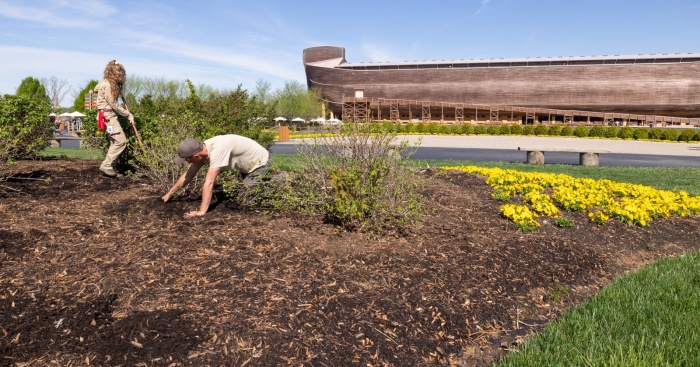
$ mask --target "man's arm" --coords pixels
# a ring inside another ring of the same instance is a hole
[[[187,218],[204,215],[208,210],[211,200],[213,191],[213,187],[215,180],[221,170],[220,166],[216,168],[210,168],[207,173],[204,184],[202,190],[202,199],[199,211],[192,211],[184,215]]]
[[[173,194],[179,190],[182,187],[188,184],[192,180],[203,165],[199,163],[191,163],[187,171],[177,180],[168,192],[162,198],[163,201],[166,202],[171,198]]]

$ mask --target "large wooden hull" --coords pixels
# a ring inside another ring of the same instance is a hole
[[[339,114],[343,97],[355,97],[358,90],[362,91],[363,97],[490,105],[495,106],[512,106],[684,117],[700,117],[700,55],[690,53],[681,63],[679,58],[656,58],[652,55],[640,56],[635,61],[628,58],[592,59],[576,59],[556,58],[542,66],[519,66],[524,62],[491,62],[485,61],[468,63],[456,61],[452,62],[386,63],[348,64],[345,60],[345,53],[342,47],[324,46],[304,49],[304,62],[309,88],[320,88],[324,97],[332,102],[329,107]]]

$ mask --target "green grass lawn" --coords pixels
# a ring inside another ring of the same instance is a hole
[[[675,258],[660,260],[630,275],[618,279],[586,303],[567,312],[558,320],[552,323],[522,346],[519,351],[511,353],[497,366],[606,366],[610,367],[659,366],[700,366],[700,253],[696,252]]]
[[[83,159],[100,160],[104,159],[104,154],[99,150],[88,149],[70,148],[47,148],[38,154],[41,156],[63,158],[74,158]]]
[[[524,163],[502,163],[442,160],[416,160],[409,163],[414,166],[420,168],[468,165],[482,167],[498,167],[504,169],[513,169],[518,171],[555,173],[564,174],[579,178],[604,179],[621,182],[625,182],[649,186],[658,189],[676,191],[683,190],[692,195],[700,195],[700,169],[696,168],[639,167],[587,167],[575,165],[532,165]],[[296,155],[273,154],[273,160],[278,167],[285,170],[301,168],[302,160]]]

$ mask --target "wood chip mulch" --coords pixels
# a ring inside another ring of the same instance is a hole
[[[574,228],[559,228],[546,221],[535,233],[520,233],[512,223],[498,215],[499,203],[490,198],[491,191],[483,177],[459,173],[421,172],[432,178],[425,192],[428,213],[421,226],[403,234],[387,233],[375,236],[343,231],[319,218],[241,209],[220,200],[206,216],[187,221],[181,214],[198,207],[198,198],[163,203],[148,182],[129,178],[109,179],[98,174],[96,161],[53,159],[41,161],[21,161],[0,170],[0,309],[0,366],[488,366],[571,306],[585,301],[616,277],[655,260],[700,248],[700,217],[661,219],[645,229],[611,221],[602,226],[591,224],[583,215],[573,214]]]

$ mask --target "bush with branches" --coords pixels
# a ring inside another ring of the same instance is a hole
[[[561,134],[561,130],[562,130],[561,126],[557,125],[551,125],[548,130],[548,135],[551,136],[560,136]]]
[[[275,197],[284,202],[274,206],[311,214],[323,214],[328,220],[346,228],[374,232],[389,229],[402,229],[419,222],[422,211],[422,196],[420,192],[423,181],[406,164],[415,150],[415,146],[411,146],[405,141],[398,141],[396,134],[388,131],[372,132],[366,124],[347,124],[337,134],[320,136],[301,146],[299,152],[302,162],[302,168],[291,173],[286,193]]]
[[[678,141],[682,141],[687,142],[693,141],[693,137],[696,135],[696,131],[692,129],[684,129],[680,134],[678,137]]]
[[[625,126],[621,128],[618,135],[620,139],[630,139],[634,138],[634,133],[635,129],[629,126]]]
[[[42,99],[32,98],[22,95],[5,95],[0,98],[0,162],[17,159],[34,157],[39,152],[49,146],[53,133],[54,126],[49,119],[50,103]]]

